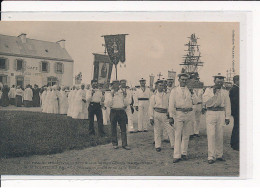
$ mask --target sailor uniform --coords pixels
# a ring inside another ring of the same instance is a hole
[[[166,128],[166,123],[169,123],[168,120],[167,116],[169,104],[169,94],[168,94],[164,92],[160,92],[156,91],[154,95],[152,95],[150,99],[149,114],[150,119],[153,119],[154,121],[154,134],[155,148],[161,148],[161,144],[162,136],[163,131],[167,130],[167,132],[169,135],[170,141],[173,148],[174,142],[174,136],[172,128]]]
[[[192,95],[187,87],[181,87],[179,86],[172,89],[169,99],[169,113],[170,117],[174,118],[175,126],[175,137],[174,150],[173,159],[177,159],[181,158],[181,155],[187,155],[189,141],[189,137],[191,132],[192,116],[192,111],[193,103],[197,103],[197,99],[195,95]]]
[[[137,89],[136,94],[136,99],[135,106],[138,106],[138,131],[146,131],[147,129],[147,125],[149,121],[148,115],[149,101],[151,94],[151,92],[149,88],[145,87],[144,88],[140,87],[142,88]]]
[[[223,154],[223,128],[225,124],[225,119],[229,119],[231,114],[230,101],[229,95],[227,90],[222,89],[218,89],[214,92],[214,88],[207,88],[204,93],[203,96],[203,106],[207,108],[206,117],[207,134],[208,142],[208,160],[214,160],[217,158],[222,158]]]

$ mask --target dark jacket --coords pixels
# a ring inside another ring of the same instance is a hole
[[[235,85],[231,88],[231,89],[229,93],[231,104],[231,115],[234,116],[239,116],[239,87]]]

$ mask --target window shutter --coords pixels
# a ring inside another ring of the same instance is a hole
[[[57,69],[58,67],[58,63],[54,63],[54,72],[57,73],[58,73]]]
[[[42,62],[39,62],[39,71],[41,74],[42,70]]]
[[[6,71],[9,70],[9,60],[10,59],[6,58],[6,68],[5,69]]]
[[[17,71],[17,59],[14,60],[13,70]]]
[[[6,76],[6,80],[7,78],[6,83],[10,88],[10,76]]]
[[[50,64],[51,63],[47,62],[47,73],[51,72],[50,71]]]
[[[26,69],[26,62],[27,61],[23,60],[23,64],[22,69],[23,73]]]

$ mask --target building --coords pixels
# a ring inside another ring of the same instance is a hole
[[[0,33],[0,82],[9,86],[14,85],[20,85],[24,87],[28,84],[32,85],[36,84],[40,87],[44,85],[52,85],[56,84],[60,85],[71,86],[73,85],[73,60],[65,48],[65,40],[61,40],[56,42],[52,42],[32,39],[27,38],[26,34],[22,33],[17,37],[13,36],[1,35]]]

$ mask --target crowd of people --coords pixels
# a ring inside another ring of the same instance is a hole
[[[33,88],[32,85],[29,84],[25,87],[27,88],[22,88],[22,87],[18,85],[19,86],[12,85],[11,89],[10,87],[9,89],[8,85],[3,85],[1,82],[0,85],[0,106],[5,107],[9,106],[10,105],[14,105],[18,107],[24,106],[27,107],[40,107],[40,93],[41,89],[35,84]]]
[[[188,159],[188,145],[191,138],[199,137],[201,115],[206,113],[206,127],[208,143],[208,163],[212,164],[218,161],[226,161],[223,157],[223,128],[230,123],[231,114],[234,119],[234,125],[231,140],[231,147],[235,150],[239,151],[239,76],[234,76],[234,87],[229,91],[223,88],[224,79],[225,77],[219,74],[214,77],[214,86],[205,88],[188,88],[187,83],[190,78],[189,74],[182,73],[178,75],[179,86],[173,86],[173,79],[162,80],[157,80],[154,89],[147,87],[145,79],[140,79],[140,85],[130,88],[127,84],[127,80],[114,80],[110,85],[108,84],[101,87],[96,80],[92,80],[90,85],[73,86],[72,88],[64,87],[60,87],[56,85],[40,88],[36,84],[33,89],[29,84],[23,91],[20,86],[9,88],[4,86],[1,90],[1,105],[6,106],[10,103],[20,107],[22,103],[27,107],[40,105],[43,113],[63,114],[76,119],[89,119],[89,135],[95,135],[94,124],[94,117],[96,114],[98,129],[98,135],[105,136],[104,125],[111,124],[112,144],[114,149],[118,149],[117,125],[120,125],[122,148],[127,150],[131,149],[127,142],[127,133],[148,132],[148,124],[154,127],[154,145],[157,152],[161,151],[162,147],[161,145],[162,141],[168,141],[173,151],[173,163]],[[138,120],[138,126],[136,129],[133,124],[133,113],[137,114]]]

